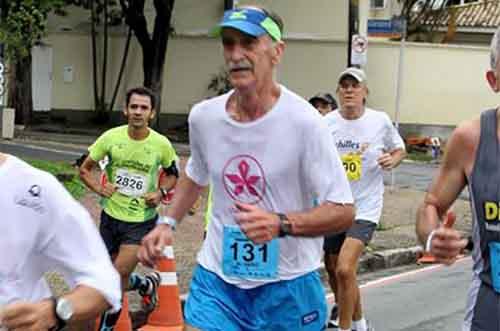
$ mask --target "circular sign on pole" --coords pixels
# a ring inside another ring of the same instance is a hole
[[[362,66],[366,65],[367,61],[367,53],[368,41],[366,37],[361,35],[353,35],[352,38],[351,61],[353,65],[357,65]]]

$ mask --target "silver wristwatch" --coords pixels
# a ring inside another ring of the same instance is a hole
[[[53,330],[60,330],[65,327],[65,326],[70,320],[74,313],[74,309],[73,305],[70,300],[63,297],[57,299],[53,298],[54,304],[55,316],[57,320],[57,326]]]
[[[175,230],[176,228],[177,222],[174,218],[167,216],[160,216],[157,221],[156,223],[157,225],[161,224],[165,224],[170,226],[172,230]]]

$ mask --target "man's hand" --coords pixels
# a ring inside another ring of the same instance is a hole
[[[380,167],[384,170],[390,170],[394,168],[395,167],[393,155],[389,153],[383,153],[377,160],[378,163]]]
[[[138,258],[140,262],[146,266],[153,268],[158,258],[162,257],[164,247],[172,244],[173,240],[173,235],[172,230],[170,226],[165,224],[159,224],[150,232],[142,239],[141,246],[138,252]]]
[[[162,197],[161,192],[157,191],[155,192],[150,192],[145,194],[144,197],[146,205],[147,205],[150,207],[155,207],[159,205]]]
[[[112,194],[116,192],[117,188],[113,184],[109,183],[105,183],[105,184],[101,186],[100,190],[98,193],[102,196],[108,198],[109,198],[113,195]]]
[[[431,246],[430,253],[436,257],[437,262],[449,265],[453,264],[456,260],[457,257],[461,252],[467,245],[467,239],[463,238],[462,237],[459,231],[451,228],[440,227],[435,231],[431,241]]]
[[[241,229],[250,240],[256,244],[262,244],[270,241],[279,235],[280,222],[278,215],[263,210],[253,205],[236,202],[235,206],[238,210],[235,214],[236,219],[239,224]]]
[[[54,314],[54,304],[52,300],[44,300],[36,303],[18,302],[5,306],[2,311],[0,318],[0,326],[5,328],[10,331],[20,330],[27,331],[48,331],[58,323]]]

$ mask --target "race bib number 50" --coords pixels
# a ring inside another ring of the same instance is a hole
[[[147,185],[146,181],[146,177],[144,175],[136,174],[132,173],[125,169],[118,169],[115,176],[115,185],[118,187],[117,191],[124,195],[132,197],[138,197],[143,196],[146,192]]]
[[[277,238],[264,244],[255,244],[247,238],[243,232],[237,227],[224,226],[223,253],[223,271],[225,275],[235,277],[246,279],[274,279],[278,277],[279,244]]]
[[[346,155],[342,155],[342,162],[347,175],[348,180],[351,181],[356,181],[360,180],[362,171],[361,155],[357,154],[344,154]]]

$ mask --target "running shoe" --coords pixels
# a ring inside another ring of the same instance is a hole
[[[144,291],[139,290],[138,292],[142,297],[142,302],[143,306],[146,311],[153,311],[158,303],[158,287],[160,286],[161,278],[160,274],[157,272],[153,272],[145,276],[145,277],[152,286],[150,290],[148,287],[148,294]]]

